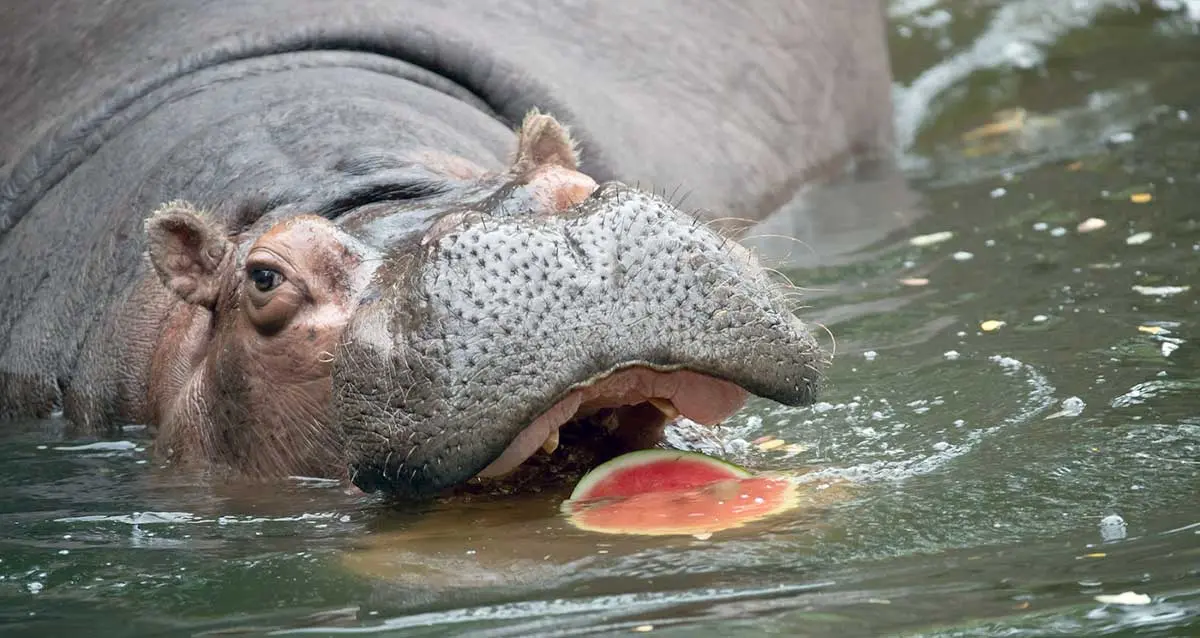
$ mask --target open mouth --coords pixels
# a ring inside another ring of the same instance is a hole
[[[506,476],[543,451],[546,455],[553,454],[564,440],[568,424],[592,425],[591,431],[607,438],[606,446],[614,454],[653,447],[662,441],[666,425],[681,416],[702,425],[716,425],[738,411],[746,401],[748,393],[736,384],[689,370],[662,371],[636,366],[621,369],[574,387],[568,394],[521,431],[500,455],[477,475],[480,479]]]

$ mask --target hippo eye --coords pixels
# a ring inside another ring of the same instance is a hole
[[[268,292],[275,289],[282,283],[284,279],[282,274],[275,270],[266,268],[257,268],[250,271],[249,275],[256,289],[261,292]]]

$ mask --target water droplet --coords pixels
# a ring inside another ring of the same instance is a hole
[[[1099,526],[1101,536],[1104,541],[1113,541],[1126,538],[1127,526],[1125,521],[1119,514],[1111,514],[1101,519]]]

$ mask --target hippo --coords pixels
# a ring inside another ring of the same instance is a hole
[[[159,461],[243,480],[269,480],[294,475],[328,477],[404,499],[428,497],[480,477],[501,477],[554,450],[572,424],[604,416],[600,434],[633,448],[658,444],[665,424],[679,416],[710,426],[730,417],[751,394],[792,406],[812,403],[827,356],[795,311],[794,293],[718,222],[723,219],[763,219],[806,185],[891,152],[890,82],[881,4],[873,0],[712,1],[699,11],[679,0],[537,2],[360,0],[324,1],[13,0],[0,27],[0,364],[0,420],[62,417],[75,435],[110,436],[128,423],[148,426]]]

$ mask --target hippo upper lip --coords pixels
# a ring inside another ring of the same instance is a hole
[[[559,400],[514,437],[502,453],[477,475],[481,477],[501,476],[514,469],[528,458],[548,440],[556,437],[558,428],[577,416],[585,416],[599,409],[650,402],[657,404],[668,402],[675,412],[703,425],[713,425],[739,411],[749,394],[737,384],[685,369],[653,369],[643,364],[630,364],[574,386]]]

